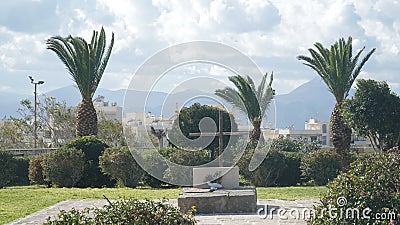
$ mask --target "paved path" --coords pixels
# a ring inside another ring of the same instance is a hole
[[[268,225],[277,225],[281,224],[302,225],[307,223],[301,218],[294,218],[298,211],[301,216],[302,210],[309,207],[318,202],[318,199],[288,200],[280,200],[273,199],[269,200],[258,200],[258,208],[264,218],[262,218],[256,214],[238,215],[197,215],[196,218],[199,222],[200,225],[227,225],[246,224],[257,225],[261,224]],[[54,217],[62,209],[67,210],[72,208],[81,209],[88,207],[101,207],[108,203],[104,200],[66,200],[22,218],[11,222],[5,225],[28,224],[42,224],[48,216]],[[173,200],[169,203],[177,205],[177,199]]]

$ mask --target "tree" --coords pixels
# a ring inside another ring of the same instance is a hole
[[[253,124],[253,129],[250,135],[250,141],[256,141],[260,140],[261,132],[261,126],[262,120],[269,105],[274,96],[274,92],[271,86],[273,81],[273,73],[271,74],[269,84],[266,83],[267,79],[267,72],[262,78],[262,79],[256,90],[254,82],[249,76],[243,77],[245,76],[238,75],[229,77],[229,79],[235,86],[238,90],[228,87],[222,89],[216,90],[215,94],[220,97],[224,99],[240,110],[247,115],[249,120]]]
[[[354,97],[345,101],[343,107],[343,113],[347,123],[354,129],[357,135],[367,137],[370,139],[374,149],[387,150],[399,145],[400,137],[400,97],[391,91],[387,83],[383,81],[380,82],[372,80],[359,79],[357,82],[357,90]]]
[[[75,137],[74,130],[74,125],[76,121],[76,108],[67,106],[65,101],[59,101],[52,97],[46,97],[39,107],[37,107],[39,110],[40,120],[42,125],[42,129],[48,134],[46,135],[51,141],[51,146],[56,147],[60,146],[64,144]]]
[[[47,49],[53,50],[66,67],[67,71],[71,75],[79,90],[82,97],[82,101],[79,106],[76,125],[76,136],[82,136],[97,135],[98,131],[97,122],[97,115],[92,100],[94,94],[98,86],[106,67],[111,54],[114,42],[114,33],[112,33],[111,42],[106,52],[106,35],[102,26],[100,33],[96,31],[93,31],[93,35],[90,43],[88,43],[82,38],[69,36],[65,38],[57,36],[52,37],[47,40]]]
[[[116,147],[118,148],[124,146],[126,146],[126,143],[123,132],[123,126],[121,122],[116,119],[107,119],[104,115],[104,114],[100,112],[99,114],[98,129],[98,137],[104,141],[109,145],[112,147]]]
[[[335,150],[341,157],[341,162],[344,169],[347,170],[350,162],[350,156],[349,152],[351,137],[351,129],[344,123],[341,111],[342,102],[345,100],[348,95],[350,89],[357,77],[360,73],[363,66],[374,52],[375,48],[368,52],[364,58],[359,63],[358,60],[365,48],[364,46],[353,58],[352,43],[352,38],[349,36],[347,43],[342,37],[334,44],[332,45],[330,49],[326,48],[320,43],[315,43],[314,45],[318,50],[310,49],[309,50],[311,57],[300,55],[296,59],[304,61],[304,65],[312,68],[320,76],[336,99],[336,103],[332,112],[330,120],[331,134],[331,140]]]
[[[181,139],[179,133],[181,132],[186,138],[191,139],[196,139],[200,137],[189,136],[189,133],[199,133],[200,131],[199,125],[202,119],[208,117],[212,119],[215,123],[218,130],[219,122],[219,113],[220,109],[215,107],[204,105],[200,105],[198,102],[189,107],[185,107],[179,112],[178,119],[174,121],[172,126],[172,130],[168,131],[168,137],[169,141],[178,146],[186,149],[187,148],[191,149],[204,148],[200,142],[198,147],[195,143],[188,143]],[[222,114],[223,118],[223,131],[226,132],[237,131],[237,125],[232,115],[225,111],[224,110]],[[216,158],[219,146],[218,137],[213,138],[215,139],[205,148],[211,151],[211,158],[212,160]],[[223,146],[224,148],[228,145],[230,138],[234,138],[229,136],[223,136]],[[207,130],[203,130],[202,132],[207,132]]]
[[[77,111],[76,107],[67,106],[65,101],[60,101],[53,97],[40,96],[41,97],[37,104],[37,116],[38,132],[40,134],[39,144],[43,147],[58,147],[75,138],[75,128]],[[0,148],[2,143],[3,146],[12,147],[28,148],[33,146],[28,142],[33,132],[32,126],[33,110],[33,103],[27,99],[21,101],[21,106],[18,110],[21,118],[11,118],[4,121],[0,129]],[[100,111],[99,115],[98,130],[98,137],[103,140],[112,147],[118,147],[125,146],[126,144],[123,133],[122,123],[115,119],[107,119]]]
[[[297,152],[301,151],[304,145],[304,142],[302,141],[296,140],[292,140],[288,138],[280,137],[278,138],[273,140],[271,144],[271,148],[274,149],[287,152]]]
[[[0,129],[0,148],[15,148],[22,147],[21,145],[23,141],[24,136],[20,128],[19,124],[13,121],[13,119],[8,119],[4,118],[1,122]]]
[[[48,140],[47,142],[50,142],[52,147],[58,147],[75,137],[73,128],[76,120],[76,112],[75,108],[66,106],[65,101],[59,101],[53,97],[45,97],[45,96],[39,100],[37,104],[37,115],[38,133],[40,133],[43,138],[39,139],[39,144],[46,148],[44,138]],[[34,108],[32,103],[29,99],[25,99],[20,102],[21,106],[18,110],[21,118],[10,118],[19,129],[20,133],[22,133],[24,137],[31,137],[33,132],[32,125],[32,120],[34,112]],[[23,147],[33,147],[28,145]]]
[[[152,126],[150,126],[151,130],[151,134],[155,136],[158,139],[159,149],[162,149],[163,147],[163,138],[166,137],[166,134],[165,130],[161,129],[156,129]]]

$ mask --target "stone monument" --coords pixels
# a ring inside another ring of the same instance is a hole
[[[239,169],[237,166],[233,167],[223,167],[222,157],[219,157],[219,167],[203,167],[193,168],[193,187],[184,188],[178,197],[178,205],[183,212],[190,210],[194,207],[199,214],[222,213],[251,213],[256,212],[257,202],[256,187],[239,187]],[[243,132],[223,132],[222,127],[222,113],[220,110],[219,117],[219,129],[217,133],[190,133],[191,136],[219,136],[219,155],[221,155],[223,148],[222,139],[224,135],[234,135],[243,134]],[[222,184],[222,188],[211,192],[209,187],[206,181],[212,181],[218,178],[220,178],[220,184]]]

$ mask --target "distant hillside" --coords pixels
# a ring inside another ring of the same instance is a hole
[[[5,117],[13,116],[16,117],[19,115],[17,111],[20,105],[21,100],[29,98],[31,96],[20,94],[12,93],[0,92],[0,119],[2,119]]]
[[[296,129],[304,129],[304,122],[308,120],[311,117],[319,119],[319,120],[328,121],[329,119],[335,103],[335,99],[329,91],[327,87],[319,77],[317,77],[312,80],[300,86],[288,94],[276,96],[277,116],[277,127],[283,128],[294,125]]]
[[[335,102],[333,97],[319,77],[317,77],[312,80],[300,86],[288,94],[280,95],[276,96],[277,127],[284,128],[293,125],[298,129],[303,129],[305,121],[312,117],[316,117],[321,120],[328,121]],[[148,96],[145,109],[146,112],[151,112],[156,115],[162,114],[166,117],[171,116],[177,102],[180,107],[185,103],[189,104],[198,101],[203,104],[215,104],[215,102],[206,98],[194,98],[196,96],[203,95],[203,92],[196,90],[187,90],[182,92],[171,94],[160,92],[153,92]],[[32,96],[10,94],[0,92],[1,118],[7,115],[18,116],[17,110],[19,107],[20,100],[27,98],[32,100]],[[45,93],[46,96],[52,96],[59,100],[65,100],[68,106],[77,106],[81,100],[80,94],[75,86],[68,86]],[[133,112],[143,111],[144,101],[147,97],[147,93],[142,91],[134,91],[130,90],[127,94],[128,99],[135,99],[135,101],[127,102],[124,110]],[[100,95],[105,96],[105,101],[116,102],[119,106],[123,106],[125,94],[126,90],[119,90],[113,91],[105,89],[99,88],[94,96]],[[189,103],[185,101],[194,97]],[[137,104],[139,99],[143,104]]]

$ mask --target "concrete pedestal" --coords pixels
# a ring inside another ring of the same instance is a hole
[[[196,209],[196,213],[202,214],[225,213],[252,213],[256,212],[257,208],[257,198],[256,191],[255,187],[241,187],[234,189],[219,189],[210,193],[208,189],[190,188],[184,188],[178,197],[178,205],[183,212],[190,210],[194,206]]]

